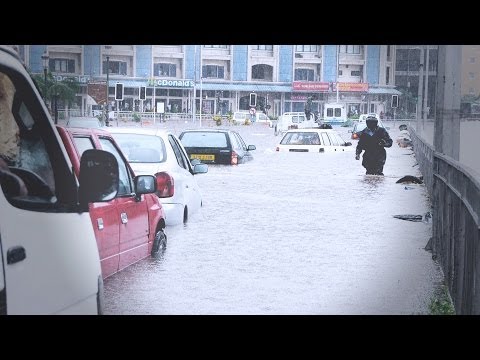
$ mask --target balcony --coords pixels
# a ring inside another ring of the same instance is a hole
[[[134,50],[134,45],[106,45],[102,46],[103,55],[116,55],[133,56]]]
[[[227,48],[210,48],[206,47],[202,48],[202,57],[205,58],[223,60],[230,60],[231,58],[231,46],[227,46]]]
[[[363,65],[365,64],[364,55],[363,53],[357,54],[352,54],[340,53],[339,62],[339,64],[346,65]]]
[[[83,46],[81,45],[48,45],[48,52],[65,53],[82,53]]]
[[[154,45],[153,48],[152,52],[154,57],[169,58],[183,58],[184,55],[183,50],[183,46],[181,45],[170,45],[166,46]]]

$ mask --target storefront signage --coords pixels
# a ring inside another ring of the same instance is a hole
[[[329,90],[329,83],[327,82],[308,82],[294,81],[292,85],[292,90],[295,91],[323,91],[325,92]]]
[[[183,88],[193,88],[194,84],[194,80],[178,80],[154,79],[156,80],[151,79],[147,81],[147,85],[150,86],[166,87]]]
[[[58,82],[60,82],[67,79],[73,79],[80,83],[84,84],[88,83],[89,79],[89,76],[71,76],[57,75],[53,75],[54,79]]]
[[[307,100],[307,96],[305,95],[291,95],[290,98],[290,100],[305,100],[303,101]]]
[[[339,92],[367,92],[369,87],[367,83],[352,83],[340,82],[336,84],[338,84],[338,88]]]

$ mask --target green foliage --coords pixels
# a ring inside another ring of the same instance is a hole
[[[65,78],[60,81],[56,81],[51,72],[47,73],[47,81],[45,81],[44,75],[38,74],[32,75],[32,78],[38,87],[42,95],[45,96],[46,101],[52,103],[52,100],[57,96],[59,100],[61,100],[66,103],[70,106],[75,100],[76,95],[80,88],[78,81],[73,78]]]
[[[456,314],[447,286],[442,285],[436,292],[429,305],[429,315],[454,315]]]
[[[140,122],[141,118],[139,114],[137,112],[133,112],[132,116],[134,121],[136,122]]]

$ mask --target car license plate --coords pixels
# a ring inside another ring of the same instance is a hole
[[[191,154],[190,157],[190,159],[194,159],[210,161],[214,161],[215,159],[215,155],[199,154]]]

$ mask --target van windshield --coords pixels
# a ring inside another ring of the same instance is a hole
[[[9,76],[8,71],[4,71],[0,63],[0,182],[3,193],[8,201],[16,207],[42,211],[59,211],[59,207],[65,208],[65,204],[76,205],[76,185],[63,156],[61,148],[55,136],[53,127],[48,123],[49,119],[40,104],[39,98],[25,78]],[[60,182],[61,186],[57,187]]]

